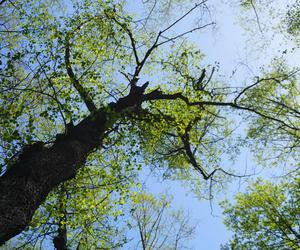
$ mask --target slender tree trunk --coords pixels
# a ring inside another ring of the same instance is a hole
[[[54,237],[53,242],[54,246],[56,250],[67,250],[67,229],[65,223],[64,225],[60,225],[58,229],[58,234]]]
[[[42,142],[36,143],[23,149],[17,162],[13,164],[10,168],[0,179],[0,242],[1,244],[23,231],[29,224],[35,211],[46,198],[49,192],[58,185],[74,177],[79,168],[83,166],[89,153],[94,149],[100,146],[105,132],[113,125],[116,120],[116,116],[122,114],[124,110],[131,112],[140,104],[145,88],[135,86],[135,90],[130,92],[128,96],[120,99],[115,103],[110,103],[107,107],[100,109],[86,118],[77,125],[71,128],[66,135],[58,135],[55,142],[51,147],[44,146]]]
[[[67,250],[67,227],[66,225],[67,217],[66,202],[65,197],[68,198],[64,187],[62,187],[59,191],[58,197],[57,201],[58,200],[57,204],[59,211],[60,214],[63,214],[63,217],[60,217],[60,218],[57,224],[58,224],[58,227],[57,234],[53,239],[53,244],[56,250]]]

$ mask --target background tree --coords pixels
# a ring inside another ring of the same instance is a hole
[[[274,46],[284,48],[272,54],[279,57],[285,54],[288,57],[292,56],[296,48],[299,48],[299,11],[300,9],[299,0],[291,0],[287,2],[284,1],[280,2],[272,0],[268,1],[260,0],[261,1],[247,0],[242,0],[237,3],[243,8],[240,17],[243,21],[243,25],[246,29],[248,34],[249,34],[259,43],[263,45],[262,47],[264,52],[268,50],[267,46]],[[230,4],[233,1],[229,1]],[[247,15],[244,15],[246,11]]]
[[[232,204],[227,201],[223,203],[225,219],[225,223],[230,230],[234,232],[231,242],[222,248],[227,249],[299,249],[300,245],[300,227],[299,223],[300,209],[300,192],[299,194],[300,182],[299,175],[296,176],[287,181],[282,181],[281,183],[275,184],[267,181],[259,180],[249,186],[246,192],[238,194],[235,198],[236,203]]]
[[[129,221],[129,226],[133,228],[138,236],[130,244],[130,249],[156,250],[157,249],[189,249],[189,241],[195,236],[196,228],[195,223],[191,224],[189,214],[184,214],[182,210],[173,211],[170,209],[171,203],[171,199],[165,196],[161,196],[157,198],[150,194],[144,193],[140,193],[133,197],[132,221]]]

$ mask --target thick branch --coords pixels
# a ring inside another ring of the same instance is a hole
[[[281,124],[290,129],[299,131],[300,129],[300,128],[287,124],[286,122],[277,118],[264,113],[254,108],[241,105],[237,104],[236,101],[230,102],[208,101],[189,101],[189,99],[180,92],[172,94],[167,94],[161,93],[163,92],[158,89],[155,90],[145,95],[144,96],[144,100],[149,100],[147,101],[156,100],[175,100],[179,99],[183,101],[189,106],[217,106],[230,107],[235,109],[244,110],[257,115],[266,119],[274,121]]]

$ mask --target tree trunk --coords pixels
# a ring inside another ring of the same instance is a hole
[[[57,204],[59,211],[60,214],[63,214],[62,218],[61,216],[57,224],[58,225],[57,234],[53,239],[53,244],[56,250],[67,250],[67,241],[68,243],[67,236],[67,228],[66,224],[67,216],[66,206],[66,202],[64,202],[64,198],[65,196],[67,200],[67,195],[64,187],[62,187],[59,191],[58,193]]]
[[[120,99],[115,103],[111,103],[84,119],[77,125],[71,128],[66,135],[58,135],[54,144],[50,147],[44,146],[42,142],[39,142],[24,148],[19,158],[0,179],[0,244],[1,244],[23,231],[29,224],[35,211],[47,197],[48,193],[58,185],[74,177],[79,168],[83,166],[89,153],[95,148],[100,146],[104,135],[107,130],[112,127],[116,120],[116,116],[120,115],[125,110],[129,112],[128,108],[140,105],[144,90],[140,87],[134,86],[137,90],[141,89],[141,91],[131,91],[129,95]]]
[[[54,246],[56,250],[67,250],[67,229],[65,223],[64,225],[60,225],[58,229],[58,233],[57,236],[54,237],[53,242]]]

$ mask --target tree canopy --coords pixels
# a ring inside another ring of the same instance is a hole
[[[139,186],[137,178],[140,168],[153,167],[164,170],[164,177],[175,178],[190,182],[193,190],[203,190],[208,186],[217,185],[220,189],[225,179],[244,175],[225,168],[222,164],[222,155],[237,156],[240,145],[250,145],[259,160],[271,154],[276,163],[289,157],[291,164],[299,167],[299,148],[300,126],[298,68],[291,68],[281,61],[276,60],[258,76],[253,76],[244,86],[231,86],[230,82],[221,81],[217,76],[220,65],[205,65],[204,55],[198,46],[187,39],[191,34],[214,26],[206,0],[190,5],[183,1],[145,1],[147,10],[145,18],[137,19],[127,8],[126,2],[110,0],[76,0],[67,2],[30,0],[28,1],[2,1],[0,13],[1,58],[0,71],[0,162],[1,166],[0,187],[0,244],[28,229],[30,233],[23,236],[29,241],[37,242],[45,235],[51,235],[56,248],[65,250],[67,238],[69,246],[111,248],[125,242],[113,221],[123,214],[122,207],[130,202],[132,191]],[[287,33],[297,36],[299,7],[297,2],[286,12]],[[238,143],[233,136],[236,124],[243,120],[247,125],[247,135],[240,137]],[[194,25],[179,32],[178,26],[192,15],[198,16]],[[171,6],[184,4],[184,8],[173,15]],[[165,16],[164,21],[156,20],[157,15]],[[247,1],[241,5],[246,8],[253,1]]]
[[[277,185],[267,181],[259,180],[252,184],[248,189],[246,193],[241,193],[237,195],[235,204],[231,204],[227,201],[222,204],[225,208],[224,212],[226,217],[225,223],[234,233],[232,241],[223,249],[253,249],[299,249],[300,241],[299,218],[300,214],[299,187],[299,177],[297,176],[288,181],[281,182]]]

